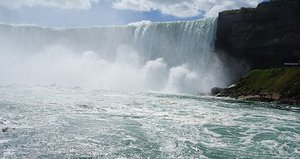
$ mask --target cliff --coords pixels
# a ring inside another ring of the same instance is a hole
[[[251,68],[263,68],[275,66],[281,66],[287,62],[297,62],[300,58],[300,0],[272,0],[269,2],[260,3],[256,8],[243,8],[239,10],[232,10],[219,13],[216,46],[216,50],[219,54],[223,53],[241,60],[247,61]]]

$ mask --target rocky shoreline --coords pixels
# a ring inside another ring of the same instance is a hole
[[[283,97],[279,94],[276,93],[272,94],[264,94],[242,95],[238,95],[238,93],[230,93],[230,90],[224,89],[226,90],[221,92],[218,94],[214,96],[219,97],[228,97],[243,100],[253,101],[268,102],[273,102],[281,104],[287,104],[291,105],[300,106],[300,96],[296,97],[289,98],[285,97]]]
[[[211,94],[217,97],[229,97],[237,99],[248,100],[252,101],[273,102],[298,106],[300,107],[300,67],[296,68],[281,68],[269,69],[255,70],[251,71],[246,75],[229,87],[227,88],[214,88],[211,90]]]

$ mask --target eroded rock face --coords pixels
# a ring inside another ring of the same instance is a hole
[[[264,2],[258,5],[257,8],[243,8],[239,10],[226,11],[219,13],[216,45],[216,49],[218,53],[226,53],[226,54],[242,60],[245,60],[250,64],[251,68],[261,68],[273,66],[281,66],[287,62],[293,62],[297,63],[300,58],[300,0],[273,0],[270,2]]]

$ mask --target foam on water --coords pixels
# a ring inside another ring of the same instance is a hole
[[[177,95],[154,93],[147,93],[131,91],[115,91],[66,87],[14,84],[0,86],[0,128],[9,127],[5,133],[0,132],[0,158],[73,158],[84,157],[107,158],[231,158],[297,158],[300,154],[299,148],[300,142],[300,116],[299,112],[276,109],[269,109],[272,104],[252,102],[243,102],[226,99],[217,99],[209,97],[199,97],[184,95]]]

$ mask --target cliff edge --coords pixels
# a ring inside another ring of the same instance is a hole
[[[244,8],[237,10],[230,10],[219,13],[216,44],[216,51],[220,54],[225,53],[225,54],[238,59],[246,61],[250,66],[250,68],[267,68],[275,66],[281,66],[285,63],[291,63],[295,62],[297,63],[300,58],[300,0],[272,0],[269,2],[260,3],[256,8]]]

